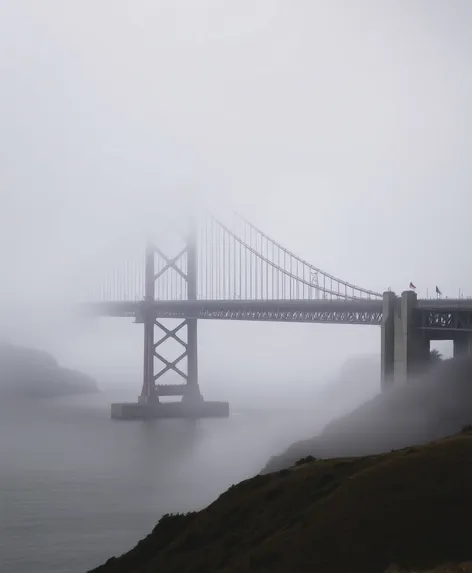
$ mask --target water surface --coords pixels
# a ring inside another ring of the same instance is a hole
[[[206,506],[231,485],[257,473],[272,454],[279,452],[295,440],[313,434],[322,422],[309,410],[248,408],[234,403],[230,419],[199,420],[112,421],[109,416],[109,402],[134,399],[133,393],[110,393],[90,396],[57,399],[17,405],[4,402],[0,403],[0,573],[81,573],[129,549],[152,529],[161,515],[166,512],[188,511]]]

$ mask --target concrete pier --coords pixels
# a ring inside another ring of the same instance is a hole
[[[429,360],[430,346],[430,342],[423,330],[416,328],[413,319],[413,312],[417,304],[417,296],[415,292],[411,291],[407,291],[402,293],[400,301],[400,313],[395,313],[395,342],[394,377],[396,381],[407,381],[410,376],[417,374],[422,371]]]
[[[460,333],[455,336],[453,340],[453,353],[454,357],[460,356],[465,354],[470,355],[472,354],[472,335],[468,332],[463,332],[465,333]]]
[[[383,294],[383,317],[381,329],[381,382],[383,390],[394,384],[407,382],[410,377],[422,371],[429,360],[430,342],[424,331],[417,327],[414,322],[413,313],[417,304],[417,295],[412,291],[404,291],[400,298],[390,291]]]
[[[206,401],[202,400],[198,402],[170,402],[164,403],[158,402],[151,404],[143,402],[131,403],[115,403],[111,405],[111,418],[124,420],[141,419],[166,418],[188,418],[192,419],[207,418],[225,418],[229,417],[229,402]]]
[[[390,386],[394,381],[394,345],[395,307],[396,297],[395,293],[388,291],[383,294],[383,315],[381,329],[381,389],[384,390]]]

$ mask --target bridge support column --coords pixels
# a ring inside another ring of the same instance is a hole
[[[392,291],[383,292],[383,309],[381,331],[381,389],[384,390],[390,386],[394,380],[394,367],[395,341],[394,320],[396,295]]]
[[[407,382],[409,378],[421,372],[429,360],[430,342],[423,331],[416,327],[413,314],[417,303],[417,295],[412,291],[406,291],[401,294],[401,299],[396,301],[395,307],[394,330],[395,334],[394,361],[394,377],[395,383],[402,383]]]
[[[187,391],[182,398],[182,402],[188,404],[197,404],[203,401],[199,386],[198,377],[198,323],[197,318],[188,318],[187,323]],[[191,217],[189,223],[189,231],[187,239],[187,296],[188,300],[197,301],[197,236],[195,223],[195,219]]]
[[[464,333],[460,333],[455,336],[453,340],[453,353],[454,357],[462,355],[472,355],[472,334],[465,332]]]
[[[145,311],[141,318],[144,325],[144,345],[143,368],[143,384],[141,394],[138,399],[140,403],[146,404],[154,402],[156,398],[155,394],[154,373],[154,331],[155,321],[153,316],[150,311]],[[152,304],[155,300],[155,259],[154,250],[149,240],[146,245],[145,272],[145,295],[144,299],[147,305]]]
[[[154,378],[154,319],[149,316],[144,316],[144,346],[143,369],[143,384],[141,394],[138,399],[140,403],[152,403],[156,400]]]
[[[197,404],[203,401],[198,382],[198,352],[197,319],[188,319],[187,324],[187,371],[188,375],[187,380],[187,390],[182,398],[182,402],[188,404]]]

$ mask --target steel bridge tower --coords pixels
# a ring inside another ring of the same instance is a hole
[[[168,316],[163,318],[158,309],[159,303],[166,300],[180,301],[179,303],[197,302],[198,258],[197,221],[195,217],[191,217],[188,222],[187,230],[181,234],[184,240],[184,245],[176,256],[169,256],[148,238],[146,246],[144,278],[144,296],[135,315],[137,323],[143,323],[144,329],[143,386],[137,403],[112,404],[112,417],[125,419],[133,418],[187,417],[191,418],[214,417],[228,417],[230,405],[226,402],[205,401],[200,391],[198,376],[197,313],[191,312],[182,317]],[[165,352],[164,342],[172,340],[181,348],[181,352],[174,360]],[[175,374],[184,382],[168,384],[159,383],[164,375],[170,372]],[[178,322],[175,326],[169,328],[164,322],[167,317]],[[168,402],[162,401],[161,397],[176,397],[182,400]]]
[[[166,274],[174,270],[187,287],[181,290],[187,297],[183,300],[197,301],[197,248],[196,221],[192,218],[189,230],[186,235],[184,248],[174,257],[169,257],[165,254],[149,240],[146,247],[145,268],[145,294],[141,320],[144,325],[144,346],[143,385],[139,402],[145,404],[157,404],[161,396],[182,396],[182,403],[197,404],[202,401],[198,380],[197,318],[184,318],[173,329],[169,329],[155,315],[153,304],[156,300],[156,283]],[[168,360],[159,349],[169,339],[175,340],[183,349],[182,353],[172,361]],[[169,371],[173,371],[184,380],[185,384],[156,384],[158,380]],[[160,257],[164,264],[156,273],[156,256]],[[155,357],[163,365],[156,373],[155,365]],[[187,367],[185,372],[179,365],[186,357]],[[184,328],[187,332],[186,341],[181,335]],[[156,340],[156,332],[162,335]]]

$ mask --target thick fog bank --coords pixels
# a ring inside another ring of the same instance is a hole
[[[427,442],[456,432],[472,422],[472,357],[460,357],[440,363],[433,371],[407,383],[395,386],[371,399],[344,416],[334,420],[327,425],[319,436],[293,444],[282,454],[271,458],[262,473],[278,470],[289,466],[302,457],[309,455],[325,458],[330,457],[367,455]]]

